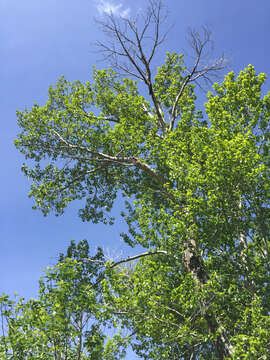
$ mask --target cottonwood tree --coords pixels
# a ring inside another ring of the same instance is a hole
[[[141,256],[131,272],[115,270],[119,267],[110,265],[104,283],[104,303],[133,335],[133,349],[145,359],[266,359],[270,345],[269,292],[269,142],[270,94],[262,96],[262,86],[266,78],[264,74],[257,75],[251,64],[237,76],[231,72],[208,93],[204,111],[196,106],[196,89],[201,86],[201,80],[209,81],[225,65],[223,56],[213,62],[206,61],[211,38],[206,28],[200,36],[195,30],[189,34],[196,59],[191,67],[185,64],[183,54],[167,53],[164,63],[153,71],[151,64],[159,46],[166,38],[161,34],[162,2],[150,2],[141,27],[138,19],[117,19],[111,14],[102,23],[103,30],[111,37],[109,43],[99,43],[100,48],[111,59],[114,69],[93,70],[93,82],[69,82],[62,77],[54,88],[50,86],[48,100],[44,106],[34,105],[32,109],[18,112],[18,121],[21,131],[15,145],[30,161],[30,165],[23,164],[24,174],[33,180],[30,193],[35,200],[35,207],[46,215],[53,210],[59,216],[69,203],[77,199],[83,200],[79,215],[83,221],[111,223],[110,211],[118,195],[122,194],[127,201],[123,215],[129,227],[129,233],[122,235],[130,246],[138,244],[144,247],[148,253]],[[145,85],[146,91],[140,93],[136,80]]]

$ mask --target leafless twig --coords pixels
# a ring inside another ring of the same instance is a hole
[[[191,47],[195,54],[195,60],[193,65],[184,78],[179,91],[176,97],[172,108],[170,121],[169,130],[172,131],[174,127],[175,121],[177,117],[177,106],[182,95],[187,85],[192,82],[196,82],[198,85],[198,80],[201,78],[207,82],[211,82],[211,78],[226,67],[226,60],[224,55],[214,60],[209,60],[209,58],[212,54],[213,50],[213,41],[211,36],[211,32],[209,28],[205,26],[202,31],[202,36],[196,29],[189,29],[189,42]]]
[[[101,27],[103,31],[113,41],[103,42],[98,41],[96,44],[106,60],[109,60],[111,66],[119,72],[132,76],[143,81],[146,85],[150,96],[153,102],[157,116],[160,128],[164,132],[166,128],[166,123],[163,116],[163,112],[159,101],[154,92],[153,88],[151,68],[151,62],[155,54],[158,47],[163,43],[167,36],[167,32],[161,33],[161,25],[164,21],[166,17],[163,10],[162,0],[150,0],[145,15],[141,14],[140,18],[144,20],[141,28],[137,27],[139,22],[138,17],[134,19],[122,18],[118,21],[113,14],[108,14],[105,20],[101,20],[97,21]]]
[[[162,0],[149,0],[146,12],[139,17],[143,19],[142,25],[137,16],[135,19],[125,18],[117,18],[112,14],[107,14],[106,19],[97,21],[109,39],[108,43],[98,41],[96,44],[104,57],[119,74],[126,74],[142,81],[147,86],[149,94],[152,100],[157,118],[157,123],[164,136],[168,128],[171,132],[175,125],[176,118],[178,117],[178,104],[188,84],[194,82],[201,88],[201,84],[198,80],[202,79],[206,82],[212,82],[212,78],[215,77],[220,70],[224,69],[226,63],[224,55],[214,60],[212,59],[213,47],[211,32],[207,26],[203,27],[201,33],[193,29],[189,29],[189,43],[195,55],[194,62],[191,68],[187,67],[187,73],[184,77],[172,106],[170,118],[167,123],[164,117],[164,113],[160,101],[153,88],[153,83],[151,65],[152,60],[156,53],[158,48],[165,40],[168,32],[161,32],[161,26],[167,16],[163,6]],[[152,117],[150,112],[147,111],[148,115]]]

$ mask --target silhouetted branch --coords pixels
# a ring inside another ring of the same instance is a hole
[[[193,29],[189,29],[189,42],[192,48],[195,53],[195,61],[191,69],[185,77],[183,81],[172,108],[169,130],[172,131],[174,127],[175,121],[177,117],[177,106],[182,95],[188,83],[197,82],[201,78],[207,82],[211,82],[211,77],[215,77],[218,72],[226,67],[226,60],[224,55],[218,58],[211,62],[208,58],[210,57],[213,52],[213,41],[211,37],[211,32],[208,27],[203,27],[203,33],[201,36],[198,31]],[[210,52],[208,49],[210,46]]]
[[[153,102],[158,119],[158,124],[160,128],[164,133],[167,126],[163,116],[163,112],[159,101],[154,92],[153,87],[151,69],[150,65],[158,47],[163,43],[166,37],[167,33],[161,34],[160,28],[161,24],[165,19],[166,15],[163,16],[163,8],[162,1],[151,0],[149,3],[145,16],[142,15],[143,23],[141,29],[138,26],[139,21],[137,16],[135,19],[121,18],[120,21],[112,14],[106,15],[106,20],[98,20],[104,33],[115,41],[105,43],[103,42],[96,43],[104,57],[109,61],[111,66],[116,70],[137,78],[144,82],[148,88],[149,94]],[[154,37],[148,35],[149,32],[154,34]]]

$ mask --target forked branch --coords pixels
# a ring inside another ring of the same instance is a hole
[[[178,104],[188,84],[194,81],[201,87],[197,80],[202,79],[207,82],[212,82],[212,78],[216,76],[219,71],[224,69],[226,65],[226,60],[224,55],[214,60],[212,59],[213,49],[213,42],[209,28],[203,27],[201,35],[197,30],[189,29],[189,43],[195,55],[193,65],[188,69],[177,94],[172,107],[168,126],[164,117],[164,113],[160,102],[154,91],[153,86],[151,67],[151,62],[158,48],[164,41],[168,32],[161,33],[161,26],[165,18],[162,4],[162,0],[149,0],[149,5],[145,15],[141,17],[144,23],[140,24],[139,18],[132,19],[128,18],[122,18],[118,19],[112,14],[107,14],[105,20],[98,21],[104,33],[113,40],[106,42],[97,42],[96,44],[106,60],[109,60],[111,66],[120,74],[124,73],[139,79],[145,83],[148,89],[149,94],[153,102],[158,121],[158,125],[164,134],[167,128],[171,131],[173,130],[178,113]]]
[[[226,67],[226,60],[224,55],[216,59],[211,61],[211,57],[213,52],[213,42],[211,36],[211,32],[208,27],[203,27],[203,33],[201,36],[198,31],[193,29],[189,29],[189,42],[191,47],[195,54],[195,60],[193,66],[188,70],[188,74],[184,77],[182,84],[174,102],[171,113],[171,118],[169,128],[170,131],[172,131],[174,127],[177,116],[177,108],[179,101],[182,96],[187,85],[192,82],[197,82],[200,78],[208,82],[212,82],[211,79],[217,76],[217,73],[222,70]]]
[[[53,134],[55,135],[62,146],[62,156],[68,158],[87,161],[88,162],[90,161],[108,164],[118,164],[124,166],[131,166],[135,167],[156,180],[158,184],[162,187],[166,182],[164,178],[154,169],[149,165],[141,160],[140,158],[133,156],[126,157],[124,156],[118,156],[121,154],[111,155],[102,152],[94,151],[87,147],[86,146],[73,144],[68,141],[60,134],[55,130],[53,130]],[[89,157],[87,156],[82,157],[81,155],[77,156],[75,152],[89,154]]]
[[[150,0],[146,14],[139,17],[144,20],[140,28],[138,15],[135,19],[124,18],[120,18],[120,22],[113,14],[106,15],[106,19],[98,21],[103,31],[108,36],[113,40],[109,42],[97,42],[96,44],[103,55],[105,59],[109,60],[111,66],[119,73],[127,74],[143,81],[146,85],[150,96],[153,102],[158,121],[159,128],[164,132],[167,126],[163,116],[162,108],[160,103],[154,92],[153,87],[151,69],[151,62],[155,54],[157,49],[165,40],[167,32],[161,34],[161,25],[166,18],[163,14],[162,0]]]

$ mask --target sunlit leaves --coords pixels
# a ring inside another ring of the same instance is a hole
[[[107,336],[104,332],[104,311],[101,282],[104,257],[100,248],[94,256],[90,257],[87,241],[81,241],[77,246],[73,241],[69,247],[66,255],[60,255],[59,262],[53,267],[46,268],[46,274],[39,282],[39,295],[37,299],[32,298],[27,301],[22,298],[12,301],[5,295],[0,296],[1,315],[2,313],[1,324],[0,353],[1,359],[36,359],[57,360],[62,358],[78,360],[90,359],[94,360],[105,359],[109,360],[113,358],[121,357],[122,345],[117,346],[117,339],[108,341]],[[107,314],[107,326],[109,320]]]
[[[64,308],[75,314],[81,309],[88,313],[93,311],[96,318],[113,319],[113,325],[125,328],[128,334],[118,334],[111,341],[109,360],[120,340],[124,348],[130,340],[134,350],[145,359],[210,359],[225,358],[244,359],[249,352],[255,358],[263,358],[268,343],[270,302],[269,269],[270,184],[269,180],[270,108],[270,95],[261,95],[265,74],[256,74],[251,64],[237,76],[232,72],[227,75],[222,83],[214,85],[205,105],[206,115],[202,122],[202,109],[195,109],[195,87],[189,83],[182,55],[168,54],[165,63],[158,69],[153,85],[152,104],[147,95],[141,97],[136,82],[130,79],[121,79],[111,70],[94,70],[92,83],[69,82],[62,78],[55,87],[50,88],[47,104],[17,113],[21,130],[16,145],[29,160],[22,170],[33,182],[30,194],[35,200],[35,207],[41,209],[45,215],[52,210],[61,215],[68,203],[74,200],[85,200],[79,213],[83,220],[108,223],[113,220],[107,217],[118,195],[122,194],[129,201],[122,213],[129,227],[129,234],[122,235],[126,242],[133,246],[137,244],[152,250],[164,250],[164,255],[156,254],[140,260],[129,268],[113,268],[108,263],[101,282],[103,302],[101,307],[97,290],[82,279],[92,270],[85,269],[82,278],[81,259],[76,262],[66,259],[46,275],[55,280],[58,271],[66,276],[53,291],[53,302],[45,284],[41,285],[44,297],[57,314],[58,334],[65,334],[70,325]],[[104,335],[99,328],[93,327],[86,343],[95,347],[93,360],[101,354]]]

